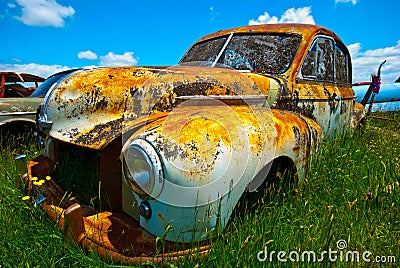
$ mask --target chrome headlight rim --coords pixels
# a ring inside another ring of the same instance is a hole
[[[141,138],[136,138],[138,139],[133,140],[129,145],[124,147],[122,154],[123,176],[125,181],[130,187],[132,191],[138,195],[143,199],[157,198],[160,194],[163,188],[164,182],[164,178],[162,164],[159,156],[155,148],[146,140]],[[150,182],[151,186],[150,189],[142,189],[147,187],[144,187],[132,176],[129,167],[128,161],[132,160],[126,154],[128,150],[136,150],[142,157],[141,161],[145,161],[145,163],[150,167],[151,175],[149,172],[149,177],[152,181]]]

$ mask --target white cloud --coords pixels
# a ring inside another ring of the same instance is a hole
[[[47,77],[55,73],[69,69],[78,68],[80,67],[74,67],[58,65],[46,65],[34,63],[22,64],[20,59],[13,58],[14,63],[0,64],[0,71],[19,72],[29,73],[37,75],[44,77]],[[133,57],[133,52],[126,52],[121,55],[115,54],[112,52],[110,52],[106,55],[100,57],[100,64],[98,65],[83,66],[82,68],[95,68],[99,66],[117,66],[136,65],[140,59]],[[89,50],[87,51],[79,52],[77,57],[83,58],[90,59],[94,60],[98,58],[96,54]]]
[[[269,24],[278,23],[278,18],[275,16],[271,17],[268,13],[269,12],[265,12],[264,14],[259,16],[257,20],[252,20],[254,19],[249,20],[249,25]]]
[[[98,58],[97,54],[89,50],[85,51],[82,51],[78,53],[78,58],[81,59],[96,60]]]
[[[361,48],[361,44],[359,43],[353,43],[355,44],[351,44],[347,46],[348,49],[352,58],[354,58],[358,56],[360,52]]]
[[[131,65],[135,65],[137,64],[139,59],[134,57],[133,56],[133,52],[125,52],[125,53],[121,55],[115,54],[113,52],[109,52],[108,54],[104,56],[100,56],[100,65],[103,66],[120,66]]]
[[[254,19],[249,20],[249,25],[267,24],[280,23],[296,23],[315,24],[315,22],[312,15],[311,14],[311,7],[305,7],[301,8],[291,8],[285,11],[279,20],[277,16],[271,16],[266,12],[258,17],[257,20],[252,20]]]
[[[336,5],[338,3],[345,3],[352,2],[353,5],[356,5],[359,0],[335,0]]]
[[[382,67],[381,72],[382,82],[394,82],[400,75],[400,39],[396,45],[390,47],[374,49],[363,52],[361,44],[359,43],[352,44],[348,46],[352,58],[353,70],[353,82],[367,81],[371,81],[371,74],[376,73],[380,63],[386,60],[386,63]]]
[[[16,16],[15,18],[23,22],[24,24],[32,26],[43,26],[64,27],[65,23],[64,19],[73,16],[75,10],[70,6],[66,7],[59,4],[54,0],[16,0],[17,4],[22,8],[22,15],[18,17]]]
[[[22,60],[18,58],[13,57],[11,60],[15,62],[19,62],[18,63],[22,62]]]
[[[57,72],[69,69],[71,69],[70,67],[58,65],[44,65],[33,63],[29,63],[31,64],[0,64],[0,71],[19,72],[29,73],[41,76],[46,78],[47,77]]]

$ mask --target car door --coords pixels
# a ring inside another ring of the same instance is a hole
[[[343,49],[333,38],[329,36],[322,35],[316,37],[312,43],[303,62],[294,84],[294,97],[297,98],[297,106],[302,111],[307,111],[307,115],[313,117],[321,126],[325,134],[334,134],[338,129],[342,129],[343,126],[349,123],[353,103],[350,73],[351,75],[351,64],[347,49]]]

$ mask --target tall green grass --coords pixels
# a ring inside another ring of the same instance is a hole
[[[205,266],[232,267],[257,267],[261,265],[269,267],[321,265],[321,263],[295,262],[277,262],[277,252],[284,251],[288,254],[292,251],[302,252],[313,251],[318,254],[330,249],[338,251],[337,242],[344,239],[347,243],[347,248],[342,250],[345,254],[348,251],[371,252],[373,256],[396,256],[397,266],[400,262],[400,190],[399,186],[400,176],[400,133],[399,114],[385,114],[394,121],[368,119],[365,125],[357,130],[320,145],[318,153],[314,158],[304,180],[299,187],[284,197],[277,196],[267,203],[260,200],[258,206],[243,218],[236,218],[222,236],[216,242],[204,263]],[[356,266],[365,267],[366,263],[361,259],[359,263],[342,261],[330,262],[326,256],[322,264],[326,266],[332,265],[341,267]],[[272,263],[268,258],[264,263],[257,260],[257,253],[267,247],[268,252],[275,251]],[[197,264],[198,260],[185,262],[188,266]]]
[[[48,219],[44,211],[38,207],[34,207],[32,201],[25,201],[21,198],[27,194],[25,190],[17,187],[19,176],[16,172],[16,168],[14,162],[14,157],[22,152],[26,154],[28,159],[32,159],[40,153],[36,145],[36,139],[30,130],[16,133],[6,129],[1,131],[0,178],[0,267],[100,267],[105,265],[103,260],[95,254],[90,252],[87,253],[77,246],[69,244],[64,238],[59,227]]]
[[[400,262],[400,127],[400,113],[393,114],[372,114],[376,117],[382,117],[391,119],[368,118],[361,128],[321,144],[302,183],[296,188],[282,194],[269,196],[255,201],[250,208],[234,217],[223,234],[211,243],[211,249],[206,257],[189,256],[176,263],[165,263],[165,266],[192,267],[305,267],[313,266],[337,267],[375,267],[381,264],[363,262],[360,255],[360,262],[330,261],[326,255],[323,262],[284,262],[277,261],[277,252],[283,251],[289,254],[292,250],[297,252],[314,251],[320,259],[320,253],[331,250],[338,251],[337,241],[345,240],[348,246],[341,251],[371,252],[371,260],[377,256],[396,256],[396,263],[385,263],[382,267],[396,267]],[[14,138],[1,148],[0,167],[0,267],[114,267],[120,265],[108,259],[100,259],[95,253],[86,252],[75,245],[71,245],[64,240],[58,226],[47,219],[43,211],[35,207],[29,202],[21,199],[25,194],[24,190],[15,188],[16,175],[13,160],[14,154],[23,151],[31,158],[39,153],[31,134],[27,134],[20,138]],[[257,255],[265,249],[269,255],[274,250],[273,260],[258,261]],[[16,143],[20,149],[15,149]]]

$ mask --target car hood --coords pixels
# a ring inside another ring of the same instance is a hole
[[[136,129],[167,114],[178,104],[194,97],[215,98],[232,102],[239,98],[256,100],[263,98],[268,94],[272,79],[257,75],[243,74],[235,70],[203,67],[180,67],[123,67],[101,68],[78,71],[60,82],[54,90],[46,96],[41,112],[40,126],[42,130],[52,137],[67,142],[94,149],[100,149],[127,130]]]

